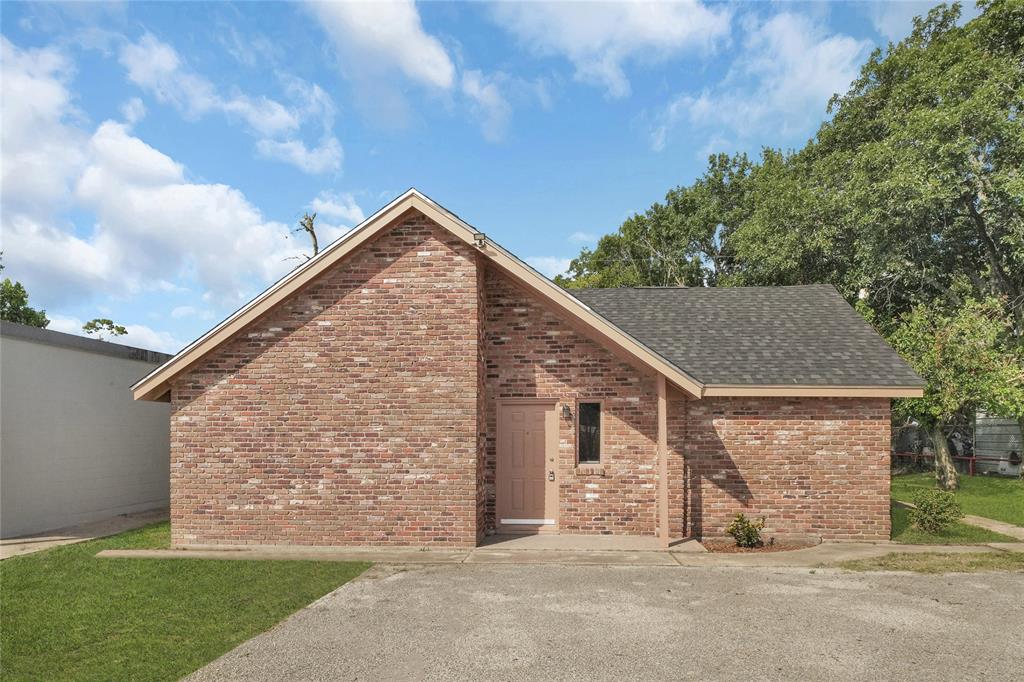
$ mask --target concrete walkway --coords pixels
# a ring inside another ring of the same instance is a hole
[[[672,548],[668,551],[627,549],[623,550],[574,548],[570,547],[537,549],[495,548],[494,544],[466,550],[429,550],[409,548],[333,548],[277,547],[196,548],[159,550],[105,550],[97,555],[106,558],[185,558],[227,560],[289,560],[364,561],[382,564],[526,564],[689,567],[711,567],[814,568],[842,561],[878,557],[894,552],[920,553],[925,552],[954,553],[1010,551],[1024,551],[1024,543],[993,543],[986,545],[917,545],[828,542],[804,549],[778,552],[739,553],[735,554],[696,552],[689,547]]]
[[[120,515],[106,519],[25,536],[0,540],[0,560],[44,550],[57,546],[76,543],[112,535],[167,519],[169,511],[165,508]]]
[[[962,520],[963,522],[1012,537],[1024,542],[1024,527],[1019,526],[983,517],[971,515],[965,515]]]

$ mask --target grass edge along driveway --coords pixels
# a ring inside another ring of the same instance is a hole
[[[5,680],[40,679],[85,680],[175,680],[195,670],[362,573],[370,564],[361,562],[295,561],[222,561],[195,559],[100,559],[94,555],[104,549],[165,548],[169,543],[169,524],[165,522],[104,538],[0,561],[0,676]]]
[[[929,533],[914,527],[911,523],[909,509],[893,504],[891,508],[891,540],[896,543],[905,544],[965,545],[976,544],[982,544],[994,542],[1017,542],[1017,539],[1000,533],[961,522],[954,522],[947,528],[937,533]]]
[[[969,573],[991,571],[1024,572],[1024,552],[991,552],[985,553],[975,552],[954,554],[937,552],[915,553],[903,553],[895,552],[879,557],[839,562],[837,567],[852,571],[908,571],[928,574],[951,573]]]

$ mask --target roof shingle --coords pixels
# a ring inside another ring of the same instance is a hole
[[[712,385],[921,387],[925,383],[829,284],[779,287],[697,288],[628,288],[568,290],[587,306],[702,383]]]

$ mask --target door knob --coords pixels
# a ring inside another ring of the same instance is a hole
[[[555,479],[555,473],[553,470],[549,470],[548,475],[548,480],[550,481],[554,481]]]

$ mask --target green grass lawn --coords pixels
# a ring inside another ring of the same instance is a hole
[[[933,534],[922,531],[912,526],[910,521],[908,509],[893,505],[891,511],[891,518],[892,524],[891,537],[892,541],[905,544],[979,544],[991,542],[1018,542],[1015,538],[960,522],[955,523],[940,533]]]
[[[106,559],[94,557],[99,550],[115,548],[156,548],[169,546],[169,524],[163,523],[101,539],[0,561],[0,675],[4,680],[39,679],[82,680],[176,680],[282,620],[290,614],[362,573],[369,563],[287,561],[230,561],[191,559]]]
[[[927,552],[928,553],[891,553],[884,556],[870,559],[845,561],[838,564],[840,568],[856,571],[910,571],[929,574],[955,572],[1007,571],[1024,572],[1024,552],[1003,552],[947,554]]]
[[[1024,481],[1016,478],[1007,478],[987,476],[960,476],[960,488],[955,494],[965,514],[976,515],[1024,527]],[[893,499],[912,503],[914,494],[920,490],[933,489],[935,485],[933,473],[897,475],[892,478],[891,489]]]

